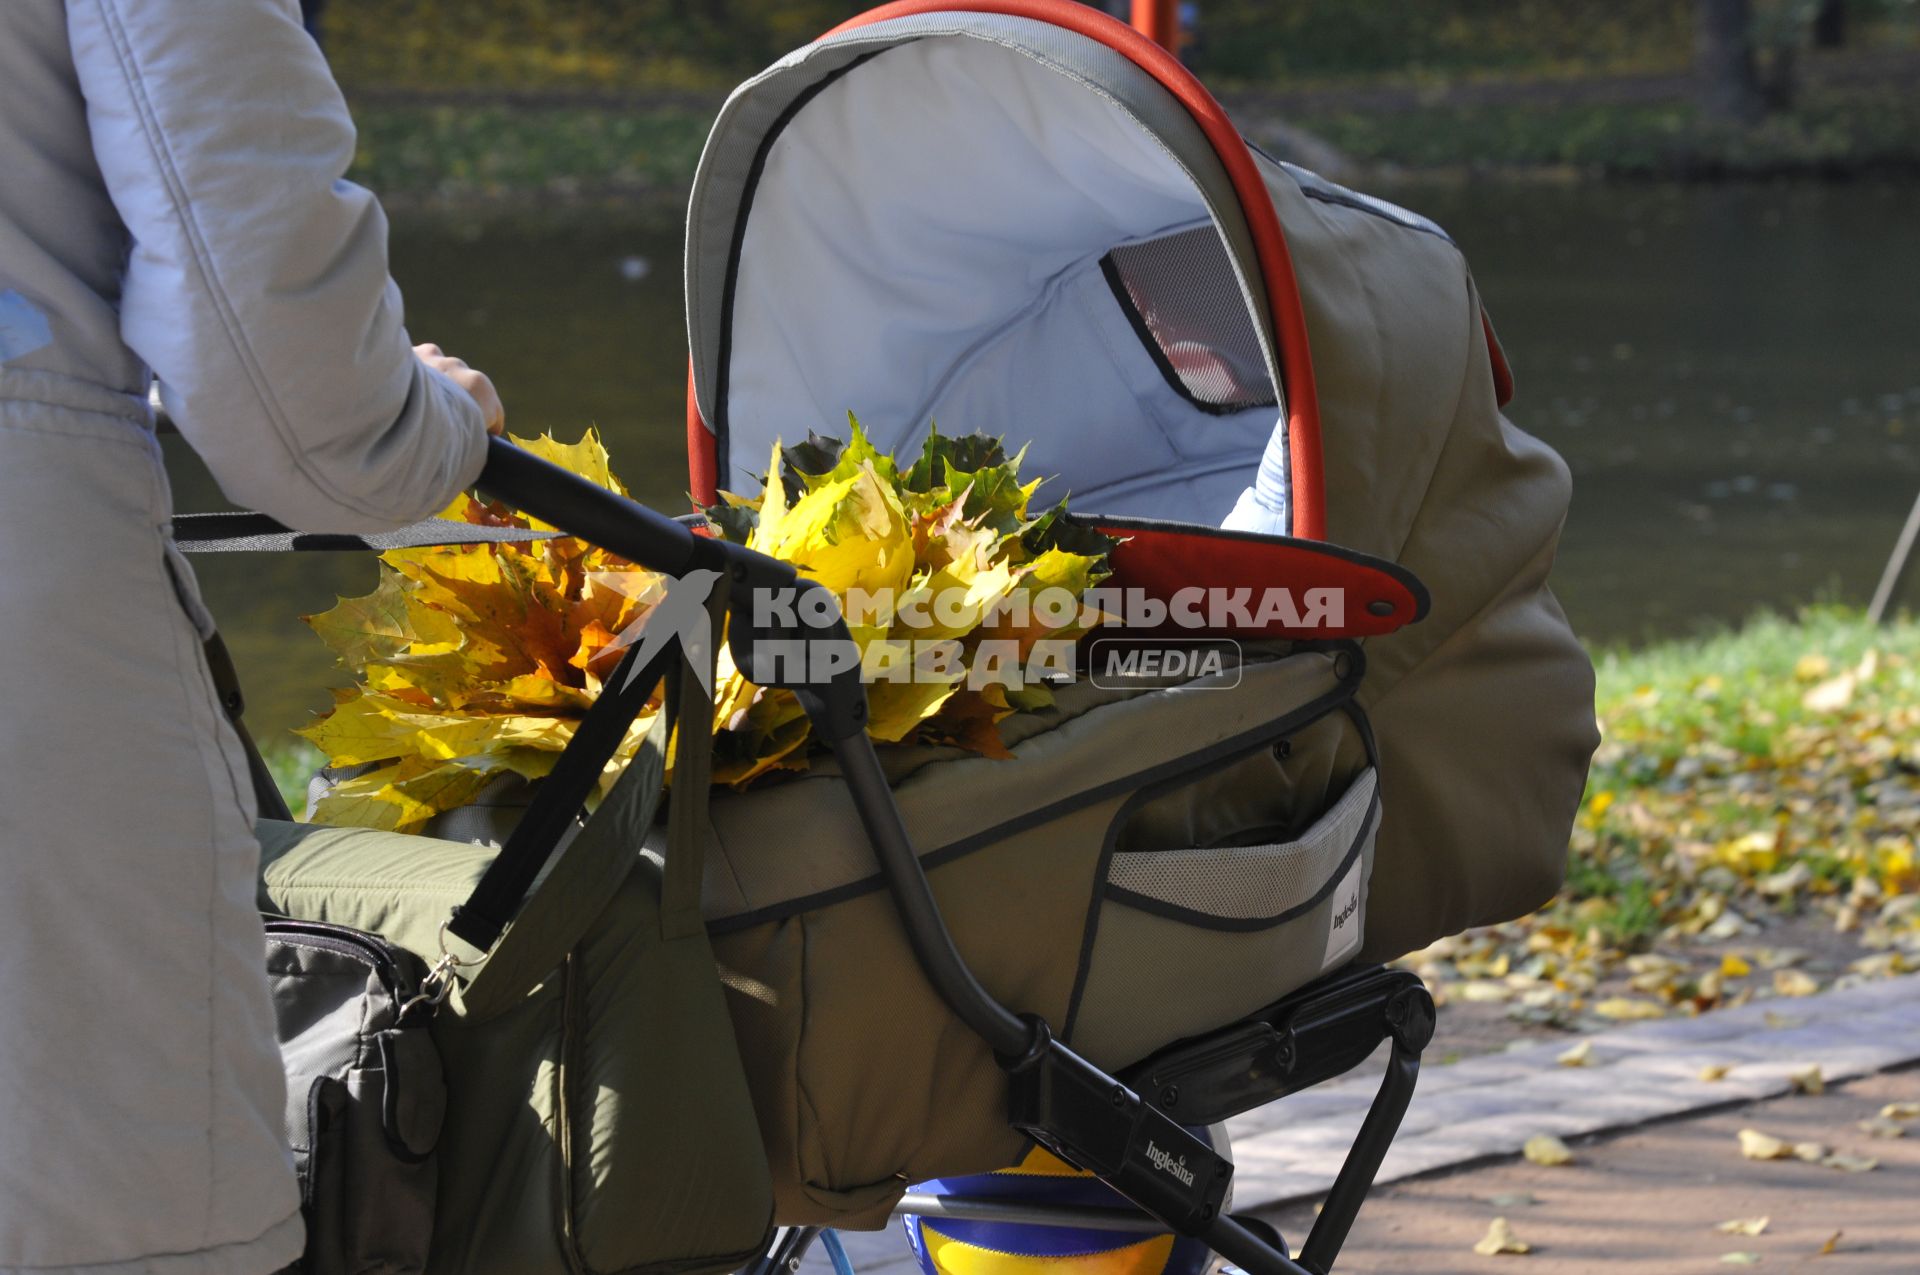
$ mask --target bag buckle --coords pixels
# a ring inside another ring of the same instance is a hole
[[[437,1010],[451,995],[458,970],[478,968],[489,960],[492,952],[483,953],[477,960],[464,959],[449,950],[449,922],[442,922],[438,934],[440,956],[422,980],[419,992],[402,1005],[400,1015],[403,1019],[422,1006]]]

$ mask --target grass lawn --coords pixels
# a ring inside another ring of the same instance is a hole
[[[1429,169],[1518,169],[1567,168],[1619,177],[1680,178],[1920,173],[1920,94],[1905,88],[1808,87],[1796,108],[1749,129],[1706,122],[1689,102],[1556,104],[1551,102],[1445,106],[1396,112],[1303,111],[1290,120],[1359,161]]]
[[[1920,881],[1914,848],[1920,829],[1920,625],[1906,620],[1875,629],[1857,612],[1816,608],[1793,618],[1764,617],[1716,636],[1599,657],[1597,703],[1603,738],[1573,835],[1568,880],[1557,899],[1529,918],[1447,939],[1408,959],[1450,1008],[1442,1018],[1483,1048],[1532,1031],[1597,1027],[1612,1021],[1697,1013],[1758,998],[1788,998],[1920,968]]]
[[[1836,918],[1862,919],[1863,903],[1916,890],[1915,835],[1920,829],[1920,625],[1905,621],[1876,629],[1855,612],[1818,608],[1791,620],[1764,617],[1731,634],[1601,658],[1597,696],[1605,739],[1595,762],[1576,836],[1570,891],[1579,907],[1608,900],[1613,910],[1599,916],[1610,936],[1625,946],[1675,924],[1688,931],[1738,906],[1760,914],[1791,912],[1828,901]]]
[[[1920,93],[1859,86],[1809,86],[1797,109],[1747,130],[1702,122],[1690,103],[1500,103],[1373,111],[1310,103],[1284,113],[1285,121],[1321,138],[1360,163],[1417,170],[1570,171],[1627,178],[1701,178],[1793,175],[1920,174]],[[589,102],[531,104],[458,99],[425,101],[375,97],[354,106],[360,141],[351,177],[394,200],[458,205],[544,198],[607,198],[657,202],[676,217],[681,213],[714,112],[697,97],[629,106]]]
[[[354,107],[360,142],[350,176],[387,198],[421,199],[450,204],[517,196],[600,197],[661,200],[679,216],[711,123],[710,113],[693,107],[623,109],[594,106],[521,107],[472,103],[374,103]]]

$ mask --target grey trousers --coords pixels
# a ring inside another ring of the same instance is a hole
[[[79,403],[55,404],[0,400],[0,876],[0,1274],[64,1272],[263,1275],[296,1259],[303,1243],[297,1189],[284,1139],[285,1088],[273,1033],[255,894],[254,804],[239,743],[221,714],[199,647],[209,623],[189,573],[166,535],[171,504],[155,440],[142,423]]]

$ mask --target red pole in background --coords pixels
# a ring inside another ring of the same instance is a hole
[[[1178,0],[1132,0],[1132,25],[1139,31],[1177,56],[1179,52],[1179,23]]]

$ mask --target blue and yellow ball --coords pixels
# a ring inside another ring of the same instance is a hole
[[[1203,1275],[1213,1258],[1204,1243],[1170,1234],[1152,1234],[1022,1222],[979,1221],[908,1215],[903,1219],[909,1241],[923,1275]],[[996,1199],[1031,1206],[1129,1208],[1127,1200],[1099,1181],[1036,1146],[1018,1165],[991,1173],[934,1180],[912,1188],[916,1193]]]

